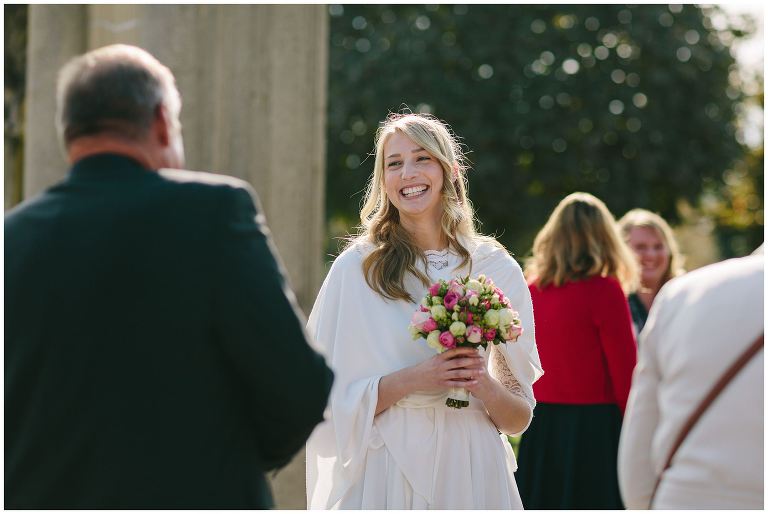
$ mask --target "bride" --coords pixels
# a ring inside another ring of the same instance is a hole
[[[428,114],[390,114],[377,131],[374,169],[361,212],[362,230],[334,263],[320,291],[308,320],[308,328],[336,375],[326,420],[316,429],[307,444],[307,500],[309,509],[522,509],[513,473],[516,469],[515,456],[504,434],[519,434],[529,426],[535,404],[531,385],[542,373],[535,343],[531,298],[520,268],[499,243],[476,232],[473,212],[466,193],[465,160],[456,137],[446,124]],[[518,341],[487,348],[488,352],[462,347],[436,354],[422,341],[412,341],[407,327],[429,283],[465,274],[489,276],[519,312],[524,331]],[[444,406],[448,388],[462,386],[472,393],[469,407],[457,410]]]

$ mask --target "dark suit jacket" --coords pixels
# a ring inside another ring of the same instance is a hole
[[[333,378],[322,358],[308,347],[303,318],[276,259],[268,232],[248,185],[230,177],[182,171],[148,171],[129,158],[105,154],[80,160],[62,183],[8,213],[5,220],[5,508],[257,508],[273,506],[264,472],[286,464],[321,420]]]

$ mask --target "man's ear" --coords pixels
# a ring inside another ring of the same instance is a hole
[[[152,124],[152,133],[162,147],[166,147],[170,145],[171,137],[171,121],[170,114],[165,105],[161,103],[155,108],[153,121]]]

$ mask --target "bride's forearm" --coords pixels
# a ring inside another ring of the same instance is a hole
[[[380,378],[379,382],[377,407],[374,414],[377,415],[392,406],[398,401],[412,392],[412,384],[413,372],[412,368],[405,368]]]
[[[491,419],[500,432],[507,434],[515,434],[523,430],[527,425],[532,415],[530,405],[522,398],[511,393],[498,382],[495,393],[490,398],[484,399],[484,404]]]

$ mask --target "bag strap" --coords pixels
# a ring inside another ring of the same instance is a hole
[[[651,508],[663,475],[665,471],[671,467],[671,462],[677,451],[691,430],[696,424],[707,409],[731,381],[741,370],[755,355],[763,346],[764,340],[764,334],[761,333],[755,340],[736,360],[724,373],[692,413],[687,420],[680,431],[677,438],[672,446],[662,471],[656,481],[649,504],[649,508]]]

